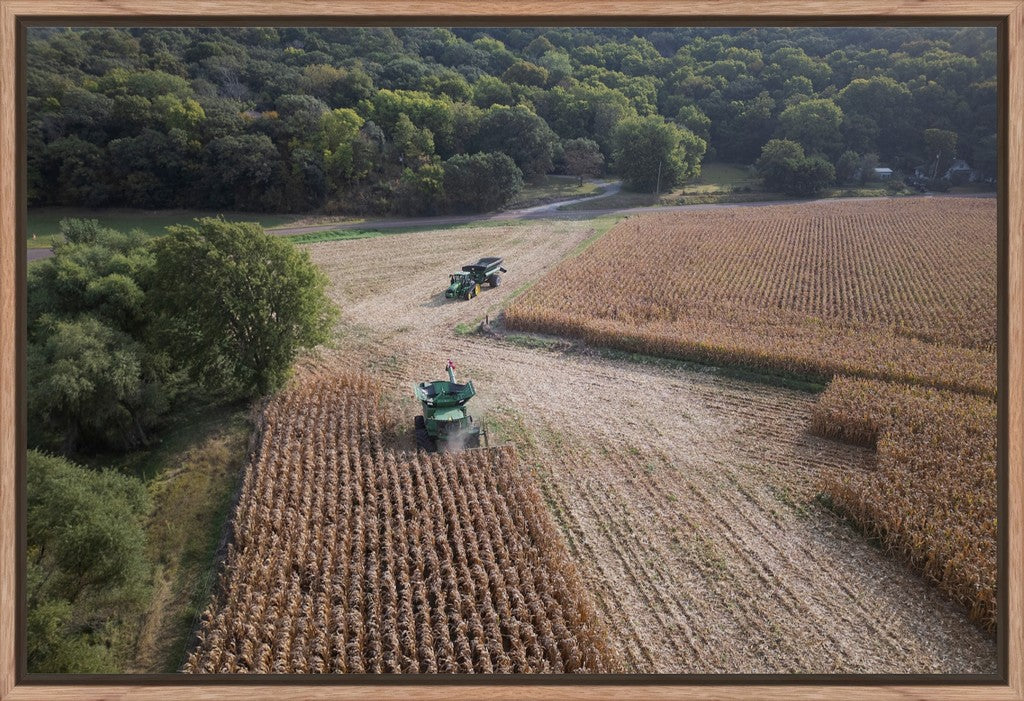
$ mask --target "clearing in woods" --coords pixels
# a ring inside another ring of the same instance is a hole
[[[516,443],[521,464],[530,466],[620,657],[631,672],[646,673],[992,673],[995,669],[995,642],[968,620],[963,610],[903,564],[892,559],[815,501],[823,475],[873,469],[874,452],[811,435],[808,430],[816,395],[728,378],[710,368],[695,371],[670,362],[640,363],[460,332],[499,309],[593,237],[594,222],[561,220],[520,223],[315,244],[308,250],[333,281],[330,293],[344,311],[336,350],[323,353],[383,378],[387,403],[398,418],[399,442],[412,449],[413,383],[442,377],[445,360],[454,358],[460,378],[473,379],[478,390],[474,413],[485,417],[493,438]],[[448,273],[484,255],[504,255],[509,270],[500,287],[467,302],[443,299]]]

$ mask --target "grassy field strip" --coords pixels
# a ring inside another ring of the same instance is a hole
[[[152,593],[147,612],[139,624],[132,656],[123,661],[125,673],[164,673],[176,671],[183,661],[191,633],[215,583],[216,571],[215,555],[221,543],[231,504],[239,486],[251,429],[247,410],[227,407],[194,413],[168,430],[161,443],[155,449],[119,456],[96,456],[95,463],[144,479],[152,500],[152,511],[146,523],[148,555],[153,564]]]
[[[164,235],[166,227],[179,224],[191,224],[195,218],[223,216],[234,221],[258,222],[265,228],[283,227],[301,221],[304,215],[247,213],[241,212],[218,212],[199,210],[156,210],[104,209],[96,210],[81,208],[54,207],[29,210],[27,221],[28,244],[31,249],[49,247],[62,238],[59,232],[60,220],[69,218],[96,219],[102,226],[124,231],[141,230],[151,236]]]

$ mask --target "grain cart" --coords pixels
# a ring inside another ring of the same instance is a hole
[[[463,385],[456,382],[454,372],[455,365],[450,359],[446,366],[448,381],[442,380],[422,382],[415,386],[415,396],[422,404],[422,415],[415,416],[415,428],[417,447],[428,452],[447,452],[480,447],[482,433],[486,442],[486,434],[469,413],[465,405],[476,394],[471,380]]]
[[[481,287],[485,282],[492,288],[499,286],[500,282],[500,274],[508,271],[502,267],[503,258],[497,257],[486,257],[480,259],[477,263],[463,266],[460,272],[454,273],[450,276],[450,284],[445,293],[445,297],[451,299],[460,298],[468,300],[480,294]]]

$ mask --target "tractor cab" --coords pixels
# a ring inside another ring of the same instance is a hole
[[[453,273],[449,276],[450,286],[454,286],[459,284],[464,281],[469,277],[469,273],[460,271]]]

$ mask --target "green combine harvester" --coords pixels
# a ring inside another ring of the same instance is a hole
[[[502,267],[503,258],[497,257],[486,257],[480,259],[477,263],[463,266],[460,272],[450,274],[450,284],[445,293],[445,297],[451,299],[460,298],[468,300],[480,294],[482,284],[486,283],[492,288],[499,286],[500,282],[500,274],[508,271]]]
[[[454,372],[454,364],[450,359],[446,366],[448,380],[422,382],[415,386],[415,397],[420,400],[423,414],[415,417],[415,428],[417,448],[429,452],[451,452],[468,448],[478,448],[481,444],[481,434],[486,439],[486,434],[469,413],[465,405],[476,394],[471,380],[463,385],[456,382]]]

